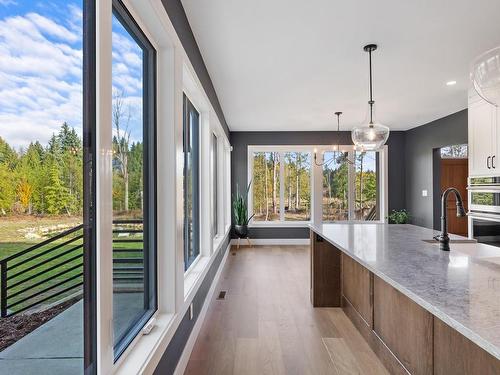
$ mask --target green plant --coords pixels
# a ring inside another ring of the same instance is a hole
[[[254,215],[248,217],[248,213],[247,200],[248,194],[252,181],[248,185],[244,196],[239,193],[239,189],[237,185],[236,195],[233,201],[233,210],[235,225],[248,225],[249,222]]]
[[[389,223],[394,224],[406,224],[409,222],[410,216],[408,212],[404,209],[400,210],[392,210],[391,214],[389,216]]]

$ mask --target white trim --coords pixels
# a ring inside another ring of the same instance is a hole
[[[226,262],[230,249],[231,243],[226,247],[226,251],[216,274],[213,280],[210,288],[205,299],[203,306],[200,312],[179,360],[173,375],[179,375],[183,374],[186,368],[193,349],[201,329],[206,316],[206,313],[211,302],[217,285],[221,274]]]
[[[265,245],[308,245],[310,241],[309,238],[296,238],[276,239],[272,238],[268,239],[264,238],[254,239],[250,238],[251,243],[258,246]],[[231,245],[238,245],[238,239],[231,239]],[[240,240],[240,245],[247,245],[246,240]]]

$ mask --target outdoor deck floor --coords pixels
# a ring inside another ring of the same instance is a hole
[[[0,375],[64,375],[83,374],[83,302],[81,300],[0,353]],[[115,319],[116,330],[123,329],[142,306],[142,293],[117,293],[114,297],[114,309],[121,312]]]

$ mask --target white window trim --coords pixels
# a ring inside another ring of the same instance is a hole
[[[318,157],[318,163],[322,162],[324,152],[335,151],[331,145],[249,145],[247,151],[247,183],[253,179],[253,154],[257,152],[276,152],[280,154],[280,187],[284,185],[284,172],[283,154],[287,152],[307,152],[311,154],[311,213],[309,221],[288,221],[284,220],[284,211],[282,208],[284,201],[284,189],[280,189],[280,220],[270,221],[264,222],[251,220],[248,226],[256,228],[271,227],[277,228],[282,227],[307,227],[310,223],[319,224],[323,223],[322,216],[322,195],[323,175],[322,166],[318,166],[314,161],[314,152]],[[378,223],[383,223],[387,222],[388,210],[388,146],[386,145],[379,150],[379,157],[378,166],[380,186],[379,205],[380,203],[380,219],[371,221],[350,220],[344,221],[330,221],[327,223],[359,223],[363,224]],[[253,215],[253,185],[249,192],[248,201],[249,215]],[[349,178],[349,201],[353,200],[354,194],[354,179]],[[340,145],[340,151],[348,152],[352,153],[355,150],[353,145]],[[353,217],[353,206],[351,203],[350,208],[349,217]],[[350,172],[352,174],[355,166],[349,166]]]

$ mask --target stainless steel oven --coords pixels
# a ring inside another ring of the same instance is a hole
[[[479,214],[483,213],[500,215],[500,176],[498,177],[469,177],[468,191],[469,209],[471,214]]]
[[[500,215],[481,215],[477,216],[473,214],[469,214],[469,233],[470,237],[475,239],[479,242],[488,244],[500,247]]]

